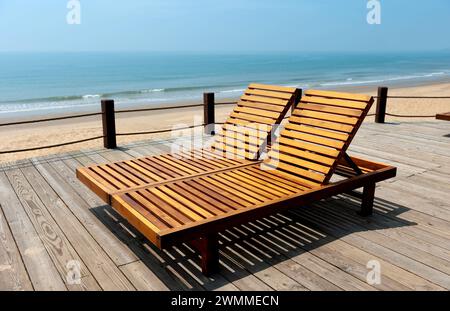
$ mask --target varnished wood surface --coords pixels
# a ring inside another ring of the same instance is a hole
[[[380,184],[376,189],[375,214],[367,219],[356,216],[360,201],[345,195],[289,212],[278,214],[225,231],[219,237],[221,260],[219,273],[209,278],[202,276],[198,254],[188,244],[162,251],[158,250],[129,224],[81,183],[75,177],[75,169],[79,167],[132,159],[138,156],[166,153],[170,150],[169,141],[147,141],[131,144],[115,151],[101,149],[80,151],[2,165],[0,172],[0,290],[168,290],[172,289],[229,290],[450,290],[450,210],[448,188],[450,181],[450,125],[446,122],[431,121],[396,124],[364,124],[349,149],[351,155],[396,166],[399,170],[396,178]],[[381,264],[382,282],[378,285],[370,285],[366,282],[367,262],[375,259]],[[81,268],[81,284],[68,284],[65,276],[69,259],[79,261]]]
[[[244,92],[234,109],[217,135],[215,141],[212,145],[212,149],[228,157],[232,155],[252,160],[258,159],[260,155],[264,152],[274,126],[280,124],[291,106],[297,101],[301,92],[295,88],[252,83]]]
[[[98,165],[79,168],[76,176],[106,203],[111,204],[110,194],[146,185],[157,184],[163,181],[203,174],[207,172],[212,173],[230,168],[245,166],[258,159],[259,155],[264,151],[274,124],[280,124],[290,107],[299,96],[299,91],[295,88],[258,84],[253,83],[248,87],[219,132],[214,138],[214,142],[210,147],[196,150],[172,150],[171,154],[166,154]]]

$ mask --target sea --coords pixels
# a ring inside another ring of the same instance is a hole
[[[389,53],[300,52],[272,53],[210,53],[140,52],[18,53],[0,53],[0,119],[27,119],[45,116],[98,111],[100,99],[115,99],[117,109],[123,108],[177,105],[188,102],[201,102],[202,92],[215,92],[218,100],[238,97],[250,82],[320,89],[337,89],[367,86],[405,86],[450,81],[450,50],[441,52]]]

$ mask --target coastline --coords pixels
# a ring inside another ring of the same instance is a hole
[[[20,149],[62,143],[102,135],[101,116],[90,117],[32,124],[3,127],[0,132],[0,150],[7,150]],[[129,113],[117,115],[116,124],[117,133],[147,131],[173,128],[173,126],[189,126],[195,123],[199,125],[202,121],[203,112],[201,107],[185,108],[148,112]],[[389,99],[387,109],[388,113],[415,115],[432,115],[437,113],[450,111],[450,99]],[[436,82],[411,86],[395,86],[390,88],[389,95],[398,96],[450,96],[450,82]],[[8,162],[33,157],[89,148],[102,148],[102,141],[100,139],[78,144],[35,151],[0,155],[0,162]],[[147,135],[127,136],[117,137],[118,145],[130,142],[148,139],[169,138],[171,133]],[[376,86],[342,86],[340,87],[330,87],[329,90],[344,91],[376,95]],[[216,122],[221,122],[225,120],[233,105],[216,106]],[[387,122],[411,122],[415,120],[425,120],[420,118],[399,118],[387,116]],[[178,105],[187,105],[200,102],[198,101],[184,101],[171,104]],[[238,98],[219,98],[218,102],[234,101]],[[373,122],[373,117],[368,117],[365,122]],[[374,113],[376,107],[373,106],[370,113]],[[1,122],[14,122],[10,120]]]

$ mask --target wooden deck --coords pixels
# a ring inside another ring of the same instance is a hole
[[[350,148],[350,154],[384,162],[398,167],[398,178],[379,184],[376,194],[375,213],[372,217],[364,219],[356,215],[359,201],[344,195],[306,207],[296,209],[223,232],[221,236],[221,272],[210,278],[204,277],[200,271],[198,255],[186,245],[161,252],[148,243],[141,235],[76,179],[75,167],[170,151],[170,141],[145,141],[129,145],[113,151],[103,149],[82,151],[28,160],[1,166],[0,175],[0,290],[252,290],[450,290],[450,123],[437,121],[396,124],[364,124]],[[381,284],[371,286],[366,281],[369,260],[378,260],[381,266]],[[71,282],[73,269],[79,262],[81,282]]]

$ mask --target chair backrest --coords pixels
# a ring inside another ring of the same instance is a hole
[[[303,183],[310,188],[316,187],[328,183],[336,167],[339,160],[347,149],[373,103],[373,97],[364,95],[324,91],[308,90],[304,95],[281,132],[263,164],[264,169],[275,169],[279,172],[286,174]]]
[[[215,151],[224,154],[228,157],[243,157],[251,160],[258,159],[259,155],[263,152],[270,137],[273,128],[282,121],[291,106],[296,101],[298,102],[301,92],[300,90],[292,87],[287,87],[258,84],[250,84],[217,135],[211,148]]]

